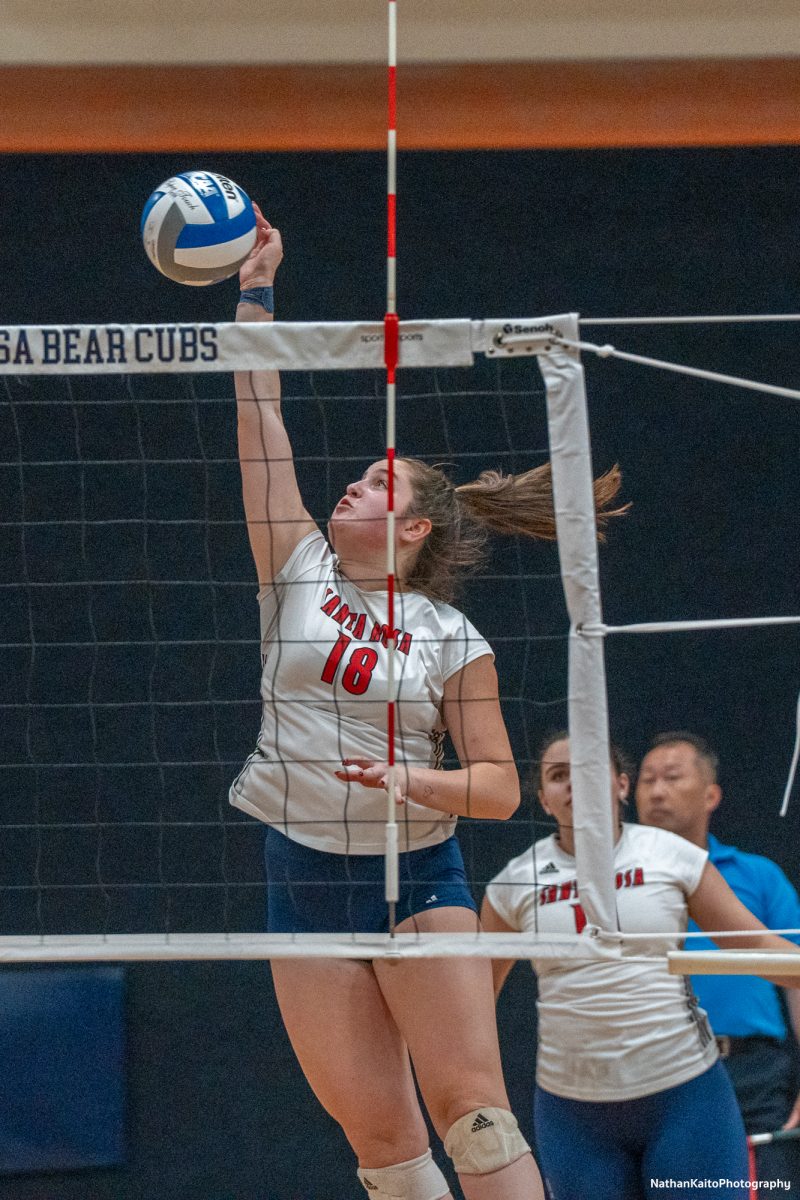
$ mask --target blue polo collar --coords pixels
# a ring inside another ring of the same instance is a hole
[[[708,849],[710,861],[715,864],[727,860],[734,860],[737,855],[736,847],[727,845],[720,842],[713,834],[709,833],[707,836]]]

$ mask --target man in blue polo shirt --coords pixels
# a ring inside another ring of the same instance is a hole
[[[642,762],[636,788],[637,809],[640,823],[667,829],[708,850],[711,860],[746,907],[770,929],[800,929],[800,902],[796,891],[779,867],[769,859],[722,844],[708,832],[711,817],[723,795],[717,780],[718,758],[704,739],[684,730],[657,735]],[[739,1101],[748,1134],[800,1127],[800,1096],[798,1092],[797,1053],[789,1035],[777,986],[755,976],[693,976],[692,982],[702,1008],[706,1010]],[[790,1179],[800,1189],[800,1142],[776,1142],[757,1148],[758,1179]],[[784,995],[795,1036],[800,1038],[800,991],[786,989]],[[709,940],[692,939],[692,949],[714,948]]]

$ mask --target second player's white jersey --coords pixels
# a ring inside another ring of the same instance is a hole
[[[683,1083],[701,1073],[717,1059],[717,1049],[704,1012],[697,1005],[688,978],[668,974],[665,951],[676,948],[687,926],[687,899],[699,885],[708,853],[680,837],[658,828],[624,824],[614,857],[619,923],[623,933],[664,931],[661,941],[627,943],[621,960],[533,959],[539,985],[537,1083],[548,1092],[572,1099],[598,1101],[633,1099]],[[554,835],[541,840],[506,866],[487,887],[487,897],[499,916],[516,931],[550,933],[580,932],[585,922],[576,885],[574,857],[564,853]]]
[[[334,774],[345,758],[361,757],[387,761],[388,640],[386,591],[363,591],[339,572],[337,560],[320,531],[304,537],[272,584],[260,592],[263,720],[256,748],[230,790],[230,802],[300,842],[323,851],[358,854],[385,853],[386,792],[338,780]],[[458,610],[415,593],[398,593],[395,598],[396,761],[435,768],[441,761],[445,732],[441,711],[445,681],[469,662],[492,651],[484,639]],[[435,845],[451,835],[456,817],[408,801],[397,809],[401,851]]]

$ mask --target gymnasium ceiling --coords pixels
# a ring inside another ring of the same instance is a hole
[[[399,143],[402,149],[463,149],[800,144],[800,0],[439,0],[397,0],[399,36]],[[0,152],[91,152],[228,150],[383,149],[386,138],[386,0],[121,0],[57,0],[38,6],[27,0],[0,0]]]
[[[12,65],[146,63],[238,64],[380,62],[385,56],[385,0],[204,0],[62,0],[39,6],[28,0],[0,0],[0,63]],[[769,57],[800,55],[800,2],[796,0],[660,0],[437,0],[397,0],[401,57],[408,62],[475,62],[494,60]]]

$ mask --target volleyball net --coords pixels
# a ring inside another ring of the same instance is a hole
[[[259,726],[256,588],[241,511],[234,403],[224,372],[279,368],[306,506],[322,525],[349,481],[384,451],[383,323],[18,327],[0,330],[4,482],[2,688],[3,879],[0,961],[268,957],[277,955],[418,956],[468,953],[499,957],[620,955],[615,915],[604,642],[612,633],[679,631],[677,621],[615,628],[604,623],[600,600],[590,441],[581,353],[589,349],[575,314],[541,318],[402,322],[397,420],[399,453],[449,465],[458,483],[493,465],[515,472],[551,460],[559,536],[557,548],[515,539],[496,539],[490,569],[467,583],[461,605],[496,651],[503,710],[527,795],[519,814],[507,822],[461,821],[458,831],[476,893],[506,861],[550,829],[537,815],[530,782],[538,742],[548,729],[570,728],[578,887],[589,924],[581,937],[534,935],[265,935],[262,826],[227,805],[228,788],[252,747]],[[799,619],[790,614],[749,620],[792,627]],[[711,618],[688,624],[710,631],[718,622]]]

